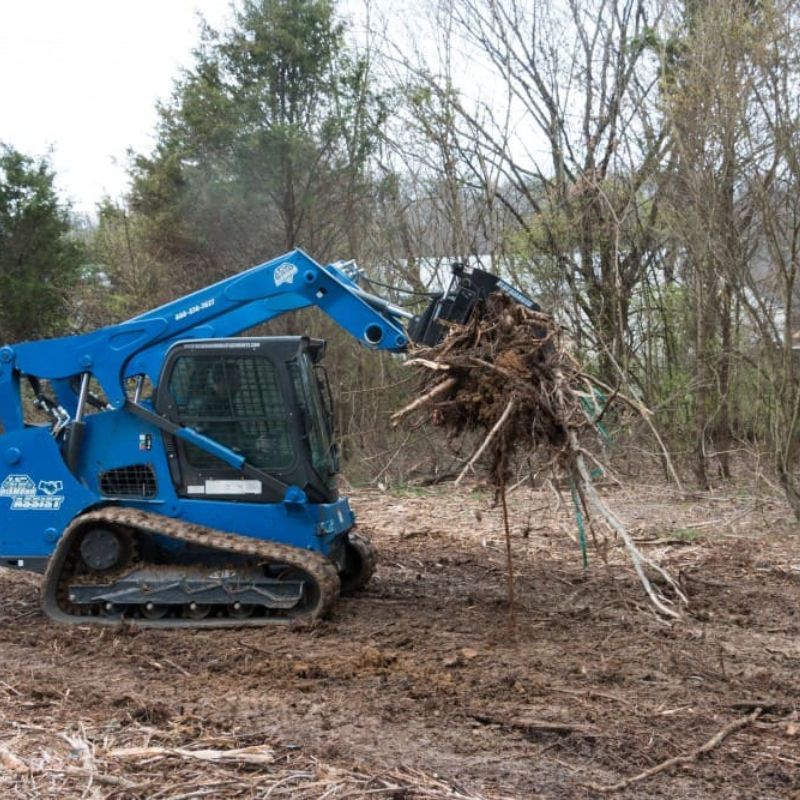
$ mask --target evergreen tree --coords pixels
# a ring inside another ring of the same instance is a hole
[[[0,278],[3,288],[3,301],[0,305],[0,341],[12,342],[60,332],[67,324],[68,294],[78,275],[83,261],[83,248],[72,234],[68,208],[59,201],[54,186],[54,175],[45,159],[35,160],[7,146],[0,145]]]
[[[353,231],[358,228],[357,200],[365,195],[364,169],[380,124],[381,103],[370,93],[368,63],[346,53],[343,25],[337,21],[330,0],[246,0],[236,15],[233,29],[221,34],[206,27],[194,67],[177,86],[171,102],[160,109],[159,139],[154,155],[135,159],[133,208],[151,219],[158,245],[168,258],[198,265],[198,261],[221,271],[301,245],[319,257],[341,248],[340,239],[353,256]]]

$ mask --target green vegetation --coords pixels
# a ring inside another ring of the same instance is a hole
[[[301,245],[320,258],[356,248],[367,159],[374,148],[382,110],[371,88],[368,61],[347,51],[344,24],[338,20],[329,0],[246,0],[238,10],[233,28],[221,33],[205,27],[193,68],[177,84],[171,101],[160,108],[158,142],[153,154],[135,157],[132,209],[150,223],[151,242],[170,259],[203,266],[207,272],[225,272],[255,263],[268,255]]]
[[[46,160],[36,160],[6,146],[0,146],[0,280],[3,286],[4,302],[0,304],[0,342],[13,342],[65,331],[68,327],[69,293],[79,277],[84,260],[83,248],[73,231],[68,209],[58,198],[54,185],[54,175]]]

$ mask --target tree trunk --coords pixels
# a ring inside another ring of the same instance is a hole
[[[798,493],[797,484],[794,475],[794,464],[796,460],[796,445],[792,443],[778,453],[777,464],[777,470],[780,483],[787,501],[795,517],[796,521],[800,522],[800,493]]]
[[[719,389],[720,393],[718,421],[715,430],[715,447],[719,463],[720,476],[726,480],[732,477],[730,462],[731,441],[730,408],[730,393],[731,375],[732,321],[731,317],[732,305],[731,289],[727,281],[722,296],[721,321],[721,353],[719,359]]]
[[[702,273],[702,266],[696,262],[694,266],[695,300],[695,379],[696,389],[694,424],[695,431],[694,460],[693,469],[698,487],[704,491],[710,489],[706,467],[705,442],[708,413],[708,394],[707,363],[708,330],[707,309]]]

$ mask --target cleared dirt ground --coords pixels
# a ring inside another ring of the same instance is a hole
[[[501,516],[488,493],[475,490],[356,491],[352,498],[363,529],[371,531],[382,556],[377,577],[366,592],[340,602],[333,617],[312,631],[278,629],[213,632],[138,632],[56,627],[39,613],[37,577],[0,570],[0,797],[108,797],[521,798],[580,798],[601,796],[591,784],[614,784],[674,756],[689,754],[735,720],[751,719],[699,759],[652,776],[612,795],[627,798],[800,798],[800,533],[780,501],[729,490],[683,500],[660,485],[629,491],[605,489],[609,504],[625,518],[641,547],[660,558],[691,594],[692,614],[671,626],[655,619],[623,558],[612,548],[607,563],[590,547],[590,570],[583,571],[571,509],[557,502],[554,492],[518,490],[511,495],[517,598],[515,634],[509,629]]]

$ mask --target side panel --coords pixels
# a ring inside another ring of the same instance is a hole
[[[0,540],[0,561],[28,557],[40,558],[50,556],[61,534],[74,516],[96,503],[96,497],[76,480],[66,467],[57,444],[50,435],[47,428],[30,427],[22,430],[10,432],[0,438]]]
[[[121,410],[91,415],[86,418],[87,427],[80,469],[86,483],[103,501],[162,514],[229,532],[318,551],[327,555],[338,536],[353,527],[354,517],[346,498],[327,504],[301,502],[302,493],[295,489],[293,493],[299,501],[270,503],[250,502],[246,491],[247,481],[240,481],[239,476],[231,475],[228,499],[180,498],[175,491],[160,431],[127,411]],[[157,490],[152,499],[102,493],[99,476],[108,470],[138,464],[151,466],[156,476]]]
[[[167,459],[163,446],[161,431],[124,409],[91,414],[85,418],[86,427],[78,470],[81,479],[96,496],[107,502],[130,499],[130,495],[105,494],[101,488],[101,476],[108,471],[141,464],[151,469],[156,479],[156,492],[147,502],[150,511],[175,516],[174,506],[175,496],[170,477]]]

